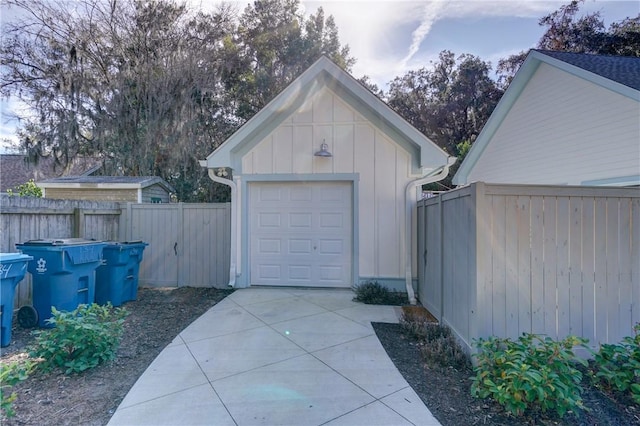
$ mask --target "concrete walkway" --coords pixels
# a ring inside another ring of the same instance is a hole
[[[325,425],[416,425],[427,426],[439,424],[394,366],[376,336],[370,322],[398,322],[398,307],[365,305],[352,302],[353,292],[345,290],[251,288],[238,290],[216,305],[186,328],[153,362],[135,384],[119,406],[109,425]]]

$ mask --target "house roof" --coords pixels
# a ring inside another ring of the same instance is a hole
[[[466,183],[468,176],[512,107],[540,65],[544,63],[634,100],[640,103],[640,58],[634,57],[624,57],[538,50],[531,50],[487,122],[452,180],[454,185],[462,185]]]
[[[97,171],[102,165],[102,159],[95,157],[79,157],[74,159],[66,171],[61,165],[57,164],[52,157],[44,157],[39,159],[37,163],[28,161],[28,156],[21,154],[0,154],[0,192],[5,192],[27,182],[31,179],[37,181],[61,176],[65,174],[70,175],[89,175]]]
[[[242,156],[249,151],[275,129],[307,100],[324,87],[328,87],[334,91],[345,101],[355,108],[382,131],[412,154],[415,169],[434,169],[451,163],[450,156],[396,113],[386,104],[349,74],[325,56],[322,56],[261,110],[256,114],[204,160],[200,162],[201,166],[210,168],[229,167],[240,170]]]
[[[175,189],[160,177],[152,176],[65,176],[37,182],[37,185],[43,188],[84,188],[89,187],[107,189],[142,189],[157,184],[163,187],[168,192],[175,192]]]
[[[640,90],[640,57],[619,56],[597,55],[568,52],[560,52],[554,51],[538,50],[538,52],[580,68],[637,90]]]

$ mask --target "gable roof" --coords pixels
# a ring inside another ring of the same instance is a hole
[[[74,187],[78,188],[90,186],[91,187],[106,189],[142,189],[157,184],[161,186],[168,192],[175,192],[174,188],[161,178],[156,176],[65,176],[37,182],[37,185],[43,188],[65,188]]]
[[[373,124],[410,152],[413,158],[415,169],[433,169],[450,163],[450,156],[396,113],[386,104],[349,74],[325,56],[322,56],[262,109],[249,120],[204,160],[200,161],[201,166],[209,168],[228,167],[240,169],[240,157],[249,151],[323,87],[329,87]]]
[[[600,55],[584,54],[580,53],[537,50],[538,52],[606,78],[637,90],[640,90],[640,57]]]
[[[522,92],[541,64],[544,63],[634,100],[640,103],[640,57],[624,57],[538,50],[531,50],[506,91],[496,107],[452,180],[453,185],[461,185],[466,183],[469,174],[477,162],[495,133]]]
[[[39,159],[37,163],[28,161],[28,156],[21,154],[0,154],[0,191],[5,192],[27,182],[31,179],[37,181],[62,176],[65,172],[64,168],[60,165],[56,164],[52,157],[44,157]],[[94,157],[79,157],[74,159],[66,173],[70,175],[89,175],[97,171],[102,165],[102,159]]]

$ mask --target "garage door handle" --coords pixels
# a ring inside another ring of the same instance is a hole
[[[177,257],[177,247],[178,243],[176,241],[174,244],[174,252]]]

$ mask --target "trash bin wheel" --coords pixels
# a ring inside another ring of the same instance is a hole
[[[33,306],[23,306],[18,310],[17,317],[18,322],[22,328],[32,328],[36,326],[38,322],[38,314]]]

